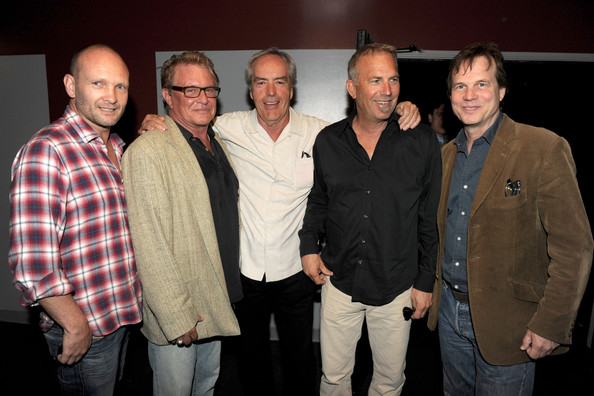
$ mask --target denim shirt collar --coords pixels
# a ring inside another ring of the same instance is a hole
[[[482,140],[490,145],[491,145],[497,131],[503,119],[503,112],[500,111],[496,119],[492,125],[484,132],[478,140]],[[455,139],[455,143],[458,147],[458,151],[462,151],[466,152],[467,142],[467,138],[463,127],[459,132]]]

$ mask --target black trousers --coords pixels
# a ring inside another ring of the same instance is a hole
[[[239,374],[244,396],[261,395],[294,395],[305,396],[314,394],[315,361],[313,355],[312,329],[313,325],[313,304],[316,285],[301,271],[290,277],[276,282],[254,281],[242,275],[241,280],[244,297],[240,302],[235,304],[235,310],[241,330],[239,354],[238,358]],[[270,341],[270,327],[271,313],[274,317],[279,338],[282,375],[282,389],[275,389],[275,383]]]

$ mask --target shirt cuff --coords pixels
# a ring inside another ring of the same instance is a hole
[[[301,239],[300,246],[300,256],[302,257],[309,254],[319,254],[319,246],[317,240],[311,240]]]
[[[428,293],[432,293],[436,277],[435,273],[428,273],[420,272],[417,277],[414,283],[414,288],[420,291]]]

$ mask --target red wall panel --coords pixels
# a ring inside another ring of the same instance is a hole
[[[0,21],[0,55],[46,54],[51,119],[61,116],[67,99],[62,84],[62,77],[67,71],[71,55],[80,47],[97,42],[109,44],[121,53],[131,70],[130,128],[136,128],[144,113],[156,111],[154,51],[198,49],[207,50],[259,49],[275,46],[285,49],[342,49],[355,47],[357,30],[366,29],[375,41],[386,42],[402,47],[412,44],[426,50],[458,50],[472,41],[497,41],[503,51],[530,52],[594,53],[594,3],[590,0],[562,1],[523,1],[513,0],[485,1],[337,0],[296,0],[204,1],[106,0],[99,2],[83,0],[39,1],[20,0],[4,6]]]

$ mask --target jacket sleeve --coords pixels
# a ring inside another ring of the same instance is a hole
[[[549,278],[536,312],[527,327],[540,336],[562,344],[570,344],[573,326],[582,297],[586,287],[592,262],[593,245],[592,234],[577,182],[575,165],[569,145],[565,139],[558,137],[544,155],[546,159],[540,174],[537,203],[542,226],[547,236],[547,251],[550,261],[548,268]]]

